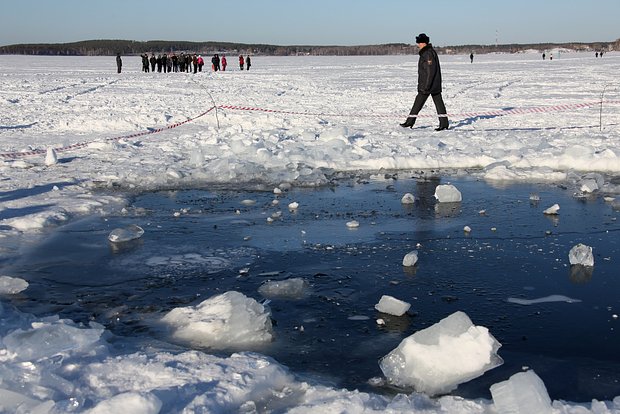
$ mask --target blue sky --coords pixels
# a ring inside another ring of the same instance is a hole
[[[473,44],[518,43],[614,41],[620,37],[620,0],[425,0],[150,0],[4,0],[0,14],[0,45],[20,43],[52,43],[96,39],[221,41],[286,45],[306,44],[319,45],[342,45],[373,44],[399,42],[412,43],[416,33],[425,32],[430,36],[431,42],[439,46]]]

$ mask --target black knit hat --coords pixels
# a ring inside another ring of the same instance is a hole
[[[430,43],[430,38],[424,33],[422,33],[417,36],[416,37],[416,43]]]

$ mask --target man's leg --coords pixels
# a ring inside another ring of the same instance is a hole
[[[439,126],[438,130],[448,129],[449,123],[447,116],[447,111],[441,95],[442,94],[437,94],[432,96],[436,108],[437,114],[441,116],[439,116]]]
[[[417,115],[420,111],[424,105],[429,95],[419,93],[416,97],[413,105],[410,111],[410,115]],[[404,123],[400,124],[403,127],[411,127],[415,124],[416,118],[415,116],[410,116]]]

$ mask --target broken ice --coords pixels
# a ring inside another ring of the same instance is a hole
[[[0,276],[0,294],[4,294],[11,295],[16,294],[25,290],[29,286],[28,282],[20,278],[15,278],[7,276]]]
[[[270,313],[263,305],[239,292],[230,291],[223,294],[212,297],[195,306],[182,307],[173,309],[162,318],[162,323],[169,327],[173,338],[181,342],[200,347],[208,347],[216,349],[250,347],[271,341],[273,337]]]
[[[554,204],[554,205],[550,207],[543,211],[543,214],[548,215],[554,215],[558,214],[560,207],[558,204]]]
[[[136,225],[131,225],[125,228],[119,228],[115,229],[109,234],[108,239],[110,242],[117,243],[127,242],[133,240],[139,239],[144,234],[144,230],[140,226]]]
[[[454,185],[450,184],[444,185],[437,185],[434,195],[438,202],[442,203],[457,202],[462,202],[462,197],[461,193]]]
[[[381,359],[380,367],[389,382],[399,387],[414,387],[416,391],[431,395],[444,394],[453,390],[461,383],[466,382],[481,375],[485,372],[502,364],[503,360],[496,354],[501,344],[489,333],[487,328],[480,326],[474,326],[469,317],[463,312],[458,311],[430,327],[420,331],[404,339],[397,348]]]
[[[515,374],[505,381],[492,385],[490,389],[495,407],[499,414],[542,414],[551,413],[551,401],[544,383],[532,369],[531,371],[522,372]]]
[[[411,304],[387,295],[383,295],[378,303],[375,305],[375,309],[380,312],[396,316],[401,316],[406,313],[409,309]]]
[[[417,263],[418,259],[418,252],[414,250],[406,254],[403,259],[402,265],[406,267],[410,267],[415,265]]]
[[[278,297],[283,298],[290,298],[294,299],[303,297],[308,289],[308,284],[303,278],[292,278],[281,281],[269,281],[260,286],[258,290],[260,294],[267,298],[274,298]]]
[[[411,193],[407,193],[402,197],[401,202],[403,204],[414,204],[415,202],[415,198]]]
[[[569,261],[571,265],[594,266],[594,259],[592,249],[592,247],[579,243],[572,248],[569,252]]]

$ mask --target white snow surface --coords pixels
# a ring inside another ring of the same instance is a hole
[[[212,183],[230,185],[263,182],[266,189],[324,185],[333,171],[360,171],[432,169],[459,175],[469,174],[488,180],[562,183],[575,190],[616,197],[620,189],[609,177],[620,174],[620,111],[617,102],[620,53],[609,53],[597,61],[588,53],[562,53],[559,59],[542,61],[537,53],[513,55],[480,55],[472,65],[467,56],[441,56],[446,101],[452,129],[438,133],[432,131],[437,122],[432,102],[428,102],[413,130],[400,128],[416,95],[417,56],[363,57],[254,57],[252,71],[187,74],[140,73],[140,57],[124,57],[123,74],[116,74],[114,57],[64,57],[0,56],[0,255],[14,253],[44,230],[80,216],[118,211],[128,202],[128,192],[167,188],[204,187]],[[470,413],[497,412],[492,401],[446,396],[436,399],[414,392],[389,397],[305,382],[272,359],[255,353],[241,352],[224,357],[197,351],[171,351],[162,346],[125,343],[118,349],[108,341],[109,333],[96,323],[86,326],[52,316],[40,319],[13,309],[0,295],[0,412],[24,413],[109,412],[160,413],[225,412]],[[552,401],[553,413],[620,413],[620,396],[611,401],[575,403]],[[20,281],[3,278],[2,294],[29,294]],[[508,108],[543,108],[529,113],[498,116],[484,113]],[[220,108],[200,116],[215,104],[276,110],[281,112],[263,112]],[[605,103],[578,108],[573,105],[599,101],[605,87]],[[173,126],[144,136],[133,134]],[[555,105],[570,105],[560,111]]]

